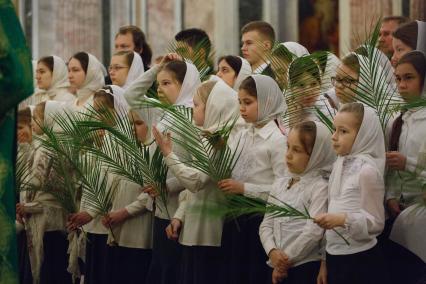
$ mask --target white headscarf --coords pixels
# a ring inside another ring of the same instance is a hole
[[[287,41],[289,42],[279,43],[285,47],[292,53],[298,57],[300,57],[304,55],[308,55],[310,54],[308,50],[302,45],[296,42],[295,42]]]
[[[127,115],[128,112],[130,108],[125,98],[124,97],[124,89],[118,86],[114,85],[110,85],[112,92],[107,88],[103,88],[104,91],[114,97],[114,109],[118,115]]]
[[[340,59],[337,56],[330,52],[329,54],[328,52],[326,66],[323,73],[322,72],[321,81],[321,92],[324,93],[328,91],[333,87],[331,83],[331,78],[336,76],[337,70],[338,67],[341,63]]]
[[[371,108],[364,105],[364,114],[363,119],[350,153],[345,156],[338,156],[338,157],[333,167],[333,172],[330,178],[330,194],[333,196],[339,196],[341,189],[341,180],[343,172],[343,163],[346,158],[357,158],[361,159],[378,170],[383,176],[385,167],[385,145],[383,131],[378,117],[375,111]]]
[[[152,130],[153,126],[158,124],[157,123],[159,122],[163,115],[162,111],[160,109],[144,106],[143,108],[133,109],[131,110],[138,114],[147,126],[148,128],[146,140],[143,142],[146,144],[150,144],[153,140]]]
[[[333,150],[331,140],[331,132],[323,123],[319,122],[314,122],[316,126],[316,135],[313,149],[311,154],[309,160],[308,164],[305,170],[302,174],[291,174],[292,177],[302,177],[308,175],[314,174],[319,172],[330,173],[334,162],[336,158],[335,152]]]
[[[133,55],[133,60],[128,73],[127,78],[124,85],[123,84],[122,88],[125,89],[137,78],[143,73],[144,73],[144,67],[143,62],[141,57],[138,53],[134,52],[133,51],[134,57]]]
[[[218,129],[224,126],[229,120],[234,118],[239,115],[239,105],[237,97],[237,93],[232,88],[222,81],[217,81],[215,84],[208,97],[205,109],[205,118],[203,126],[203,130],[213,133]]]
[[[394,98],[392,99],[398,100],[395,95],[394,97],[396,85],[392,83],[389,83],[388,80],[389,73],[386,73],[383,68],[379,65],[371,66],[367,57],[360,55],[356,53],[352,53],[355,54],[358,60],[360,65],[359,82],[357,88],[357,90],[364,93],[365,89],[360,86],[366,87],[367,85],[370,90],[371,84],[368,82],[372,79],[372,76],[375,76],[375,88],[377,91],[382,83],[384,79],[387,84],[382,91],[388,92],[388,96]],[[370,70],[370,66],[374,68],[373,70]],[[374,96],[374,94],[369,94],[370,96]]]
[[[423,54],[425,54],[426,56],[426,22],[422,21],[417,21],[418,29],[417,39],[417,43],[416,50],[423,52]]]
[[[185,62],[187,68],[183,82],[180,90],[179,95],[175,103],[175,105],[182,105],[188,107],[192,107],[193,105],[193,98],[194,92],[199,85],[201,84],[200,75],[200,74],[194,64],[187,62]]]
[[[233,89],[236,91],[238,91],[242,81],[252,74],[252,71],[250,63],[245,59],[241,57],[239,57],[241,60],[241,68],[234,83]]]
[[[286,106],[283,94],[275,80],[268,76],[264,75],[251,75],[255,82],[256,86],[257,95],[258,111],[258,118],[255,124],[258,125],[262,125],[267,123],[272,120],[276,119],[280,119],[281,115],[286,111]]]
[[[106,73],[105,68],[102,64],[96,57],[89,53],[87,53],[89,58],[87,70],[85,80],[83,84],[77,91],[77,97],[80,99],[85,99],[89,95],[93,95],[93,93],[104,86],[105,82],[104,77]]]
[[[44,118],[44,126],[47,127],[52,127],[54,131],[59,131],[61,130],[58,124],[55,123],[55,118],[59,115],[64,115],[69,108],[69,104],[66,102],[56,101],[48,100],[50,101],[46,101],[45,105]]]

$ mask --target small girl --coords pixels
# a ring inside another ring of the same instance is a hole
[[[221,244],[223,221],[222,217],[209,214],[207,207],[220,206],[224,201],[224,195],[217,187],[217,183],[203,173],[183,164],[172,151],[170,140],[162,137],[159,132],[154,132],[159,146],[166,158],[166,162],[170,169],[183,186],[187,189],[185,199],[180,205],[172,221],[171,228],[174,233],[180,231],[179,241],[182,245],[181,275],[179,277],[179,283],[219,283],[218,272],[223,262],[222,252],[220,248]],[[193,116],[194,124],[209,133],[213,133],[222,127],[232,119],[238,117],[238,105],[236,92],[223,82],[206,81],[197,89],[197,93],[194,97],[194,111]]]
[[[158,84],[157,94],[159,99],[164,102],[174,105],[189,108],[193,107],[193,94],[197,87],[201,84],[200,75],[196,68],[193,64],[181,61],[177,54],[169,54],[164,57],[160,63],[154,66],[131,84],[124,94],[125,97],[131,107],[138,108],[154,81],[157,80]],[[152,260],[147,278],[147,283],[172,283],[176,280],[177,274],[177,264],[180,259],[181,251],[180,245],[173,241],[169,240],[165,234],[165,230],[174,214],[178,206],[179,193],[185,189],[173,175],[169,170],[167,180],[167,204],[164,204],[160,198],[156,198],[156,206],[154,223]],[[166,119],[162,119],[156,126],[161,132],[165,131],[169,131],[173,133],[173,127],[166,122]],[[188,153],[176,144],[174,151],[180,159],[186,160],[190,158]],[[155,195],[152,191],[146,190],[154,196]]]
[[[52,170],[52,164],[50,156],[45,149],[38,147],[35,151],[30,184],[36,188],[42,190],[26,192],[25,203],[21,203],[17,205],[17,213],[24,219],[30,260],[33,279],[34,283],[71,283],[71,276],[67,271],[67,240],[65,227],[66,223],[66,212],[53,194],[47,192],[43,189],[55,190],[54,184],[55,174]],[[43,135],[42,127],[55,127],[52,118],[53,114],[61,113],[65,108],[65,102],[47,101],[36,105],[33,114],[33,133],[39,135]]]
[[[296,125],[288,134],[286,160],[289,176],[277,179],[274,183],[268,202],[280,205],[280,202],[284,202],[303,212],[307,209],[310,215],[314,216],[327,211],[328,188],[328,176],[335,158],[331,145],[331,133],[322,123],[307,121]],[[320,245],[324,231],[310,220],[302,220],[286,217],[275,217],[270,214],[266,214],[261,224],[259,232],[262,243],[270,263],[273,267],[272,283],[315,283],[320,265]]]
[[[232,178],[220,181],[219,186],[224,193],[231,194],[243,194],[250,197],[256,197],[267,200],[270,190],[275,179],[284,176],[285,170],[285,165],[282,157],[284,156],[286,139],[279,128],[279,120],[284,110],[283,95],[276,82],[268,76],[262,75],[252,75],[242,82],[238,95],[240,106],[240,114],[248,126],[235,135],[229,142],[231,149],[237,149],[238,145],[242,146],[241,154],[232,174]],[[225,226],[222,239],[222,245],[226,256],[222,274],[225,278],[222,283],[261,283],[267,279],[269,273],[265,255],[260,242],[258,231],[262,216],[243,216],[229,222]]]
[[[251,75],[252,72],[250,64],[247,60],[243,58],[238,56],[229,55],[219,58],[218,63],[218,71],[216,75],[237,92],[241,84],[244,79]]]
[[[383,268],[384,262],[376,237],[382,232],[384,225],[384,209],[383,205],[384,191],[384,184],[383,177],[385,162],[385,149],[383,133],[379,120],[375,111],[359,103],[349,103],[342,106],[334,119],[335,132],[332,137],[333,147],[338,156],[333,168],[329,183],[329,196],[328,213],[318,214],[314,222],[326,230],[326,261],[322,262],[319,277],[319,283],[330,283],[387,283],[384,279],[387,275]],[[334,229],[342,235],[349,244],[335,232],[329,229]]]
[[[125,89],[137,78],[144,73],[144,67],[141,56],[133,51],[120,51],[112,55],[110,65],[108,69],[112,84],[116,85]]]
[[[114,198],[111,212],[101,221],[107,229],[111,226],[115,239],[113,240],[110,233],[108,237],[108,257],[110,257],[111,265],[109,276],[110,283],[145,283],[146,277],[152,257],[152,201],[147,193],[141,193],[141,186],[124,179],[120,182]],[[129,112],[130,119],[133,124],[136,137],[139,143],[148,145],[152,142],[149,125],[153,122],[152,117],[149,117],[150,109],[144,109],[140,111],[133,110]],[[116,247],[112,242],[116,242]],[[150,146],[150,150],[154,148]]]
[[[315,108],[317,108],[325,115],[329,117],[332,115],[333,109],[331,105],[329,104],[328,99],[321,95],[321,74],[320,69],[316,62],[309,56],[304,56],[297,58],[290,64],[289,71],[290,92],[287,97],[287,104],[289,108],[288,112],[289,116],[289,123],[291,127],[301,121],[319,121]]]

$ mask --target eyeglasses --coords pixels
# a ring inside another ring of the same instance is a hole
[[[349,88],[352,85],[358,82],[358,80],[348,77],[343,78],[335,77],[331,77],[331,82],[333,86],[336,86],[338,83],[341,87],[342,86]]]
[[[112,65],[108,67],[108,71],[118,71],[125,68],[130,68],[126,66],[114,65]]]

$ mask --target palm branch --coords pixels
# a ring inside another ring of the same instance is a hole
[[[406,102],[400,97],[394,84],[389,84],[387,81],[387,77],[391,75],[392,70],[382,70],[380,62],[380,54],[376,48],[378,41],[381,23],[380,19],[374,26],[374,27],[361,47],[357,49],[357,52],[361,54],[366,60],[360,61],[360,66],[361,68],[359,81],[356,87],[349,87],[355,94],[352,100],[360,102],[376,110],[384,132],[388,123],[395,113],[405,109],[405,110],[416,107],[426,106],[426,100],[420,98],[411,102]]]
[[[192,62],[200,73],[200,80],[205,81],[212,74],[214,65],[212,59],[215,53],[211,44],[208,39],[202,39],[194,48],[190,48],[187,44],[183,44],[179,42],[175,41],[171,42],[168,48],[170,52],[174,52],[178,54],[183,58]]]
[[[166,182],[168,169],[158,148],[154,150],[148,145],[144,145],[137,140],[135,134],[132,120],[127,115],[119,114],[106,110],[98,112],[90,108],[85,115],[86,119],[80,120],[77,124],[79,128],[84,128],[89,132],[95,133],[100,130],[106,131],[109,135],[105,135],[102,142],[102,147],[84,146],[85,151],[97,156],[109,169],[112,173],[135,183],[141,186],[151,185],[159,193],[161,201],[167,205],[168,197]]]
[[[168,105],[156,100],[144,100],[145,107],[159,108],[167,112],[163,119],[172,127],[171,131],[177,135],[172,136],[172,140],[192,155],[191,160],[180,161],[206,174],[214,181],[219,181],[230,177],[233,169],[239,157],[238,147],[234,152],[228,147],[227,142],[232,129],[235,124],[238,117],[233,118],[228,121],[224,122],[223,126],[214,133],[208,133],[195,126],[185,113],[182,112],[181,108],[172,105]]]

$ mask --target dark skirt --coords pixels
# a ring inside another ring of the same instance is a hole
[[[86,244],[86,256],[84,282],[86,284],[90,284],[107,283],[108,279],[109,264],[108,255],[107,234],[99,234],[87,233],[86,235],[87,239]]]
[[[152,253],[152,249],[145,249],[131,248],[116,246],[108,246],[109,272],[109,283],[114,284],[126,283],[127,284],[145,284],[148,271],[151,261]]]
[[[45,232],[43,237],[44,255],[43,263],[42,263],[40,275],[40,283],[52,284],[63,283],[72,283],[72,279],[71,274],[67,272],[68,262],[68,257],[67,252],[68,246],[67,233],[63,231],[52,231],[48,232]]]
[[[288,272],[288,276],[282,281],[278,283],[282,284],[315,284],[316,282],[320,267],[320,261],[314,261],[306,263],[305,263],[289,269]],[[268,282],[271,283],[273,282]]]
[[[20,282],[22,284],[33,284],[31,268],[28,251],[27,240],[26,231],[22,230],[17,236],[18,257]]]
[[[262,246],[259,235],[259,226],[263,219],[263,216],[242,216],[225,223],[222,238],[222,246],[224,254],[224,265],[222,265],[221,274],[222,279],[220,283],[229,284],[251,283],[256,284],[269,283],[271,269],[266,263],[268,258]]]
[[[426,284],[426,263],[420,258],[404,247],[390,240],[388,240],[386,244],[386,254],[385,254],[391,279],[391,283],[398,284],[396,283],[413,284]]]
[[[215,284],[220,283],[219,273],[221,266],[223,263],[223,254],[220,247],[204,246],[186,246],[182,245],[182,256],[180,274],[179,283],[184,284]]]
[[[152,259],[148,273],[146,283],[153,284],[173,284],[178,282],[179,276],[179,269],[180,263],[182,246],[175,241],[169,240],[166,235],[165,229],[171,221],[155,217],[154,219],[153,242]]]
[[[326,258],[328,281],[329,284],[368,284],[389,283],[388,279],[389,277],[388,272],[385,268],[385,262],[380,245],[376,245],[372,248],[363,252],[347,255],[331,255],[327,253]]]

